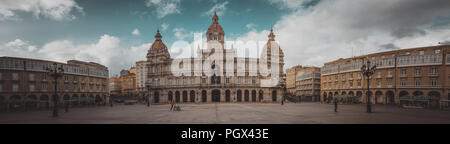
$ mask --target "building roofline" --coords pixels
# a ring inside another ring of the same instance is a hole
[[[379,52],[373,53],[362,55],[352,57],[344,58],[339,58],[339,59],[328,62],[325,62],[324,65],[332,64],[335,63],[347,60],[360,59],[360,58],[369,57],[372,55],[377,55],[381,54],[394,53],[410,51],[415,50],[421,49],[434,48],[439,48],[450,47],[450,45],[440,45],[436,46],[430,46],[420,47],[408,48],[393,50]]]

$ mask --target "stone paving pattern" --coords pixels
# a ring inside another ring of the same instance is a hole
[[[211,103],[207,104],[180,104],[182,111],[169,111],[171,105],[152,105],[148,107],[142,104],[132,105],[116,105],[112,107],[106,106],[75,108],[70,109],[68,113],[64,112],[64,109],[60,109],[59,117],[55,118],[51,117],[52,111],[48,110],[8,113],[0,113],[0,123],[6,124],[11,123],[31,123],[38,124],[45,123],[58,124],[62,123],[77,124],[132,124],[136,123],[141,124],[225,124],[229,123],[246,124],[367,124],[426,124],[439,123],[450,124],[450,111],[441,110],[419,109],[404,109],[397,106],[383,105],[373,105],[373,113],[366,113],[366,106],[362,104],[350,105],[339,105],[338,113],[334,112],[334,106],[329,104],[311,103],[286,103],[285,105],[277,104],[251,103]]]

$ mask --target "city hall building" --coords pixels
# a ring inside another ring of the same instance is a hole
[[[437,46],[414,48],[397,50],[370,54],[344,59],[340,59],[323,64],[321,75],[321,101],[325,101],[329,102],[334,98],[338,98],[339,100],[366,103],[367,99],[366,95],[367,89],[367,79],[361,74],[361,66],[367,60],[376,65],[376,70],[370,79],[370,90],[368,94],[371,95],[371,103],[376,104],[410,104],[428,107],[437,107],[448,104],[450,97],[450,46],[446,45]]]
[[[149,98],[152,103],[170,103],[173,99],[178,103],[198,103],[221,102],[281,102],[283,91],[282,87],[283,83],[282,76],[283,76],[284,56],[282,51],[278,45],[274,44],[275,36],[272,30],[268,36],[269,40],[262,50],[260,58],[251,58],[245,57],[241,58],[235,57],[227,57],[227,55],[236,55],[236,49],[233,48],[229,49],[224,49],[225,37],[225,33],[220,24],[218,16],[214,14],[211,24],[206,33],[207,43],[207,49],[198,49],[197,57],[177,59],[172,58],[166,46],[162,41],[162,37],[158,30],[153,43],[148,51],[147,58],[147,64],[148,72],[146,86],[150,91]],[[190,75],[175,76],[171,70],[171,66],[172,62],[177,60],[182,62],[179,67],[187,67],[191,66]],[[259,66],[261,57],[265,59],[269,68],[277,67],[277,73],[273,73],[268,76],[263,76],[259,74],[261,72]],[[268,87],[261,86],[263,81],[277,74],[276,85],[272,85]],[[208,67],[214,71],[212,75],[208,75],[202,72],[202,68],[194,67],[193,63],[199,63],[204,67]],[[215,53],[222,53],[223,61],[213,61],[211,64],[204,59],[212,58]],[[231,70],[226,68],[226,64],[233,64]],[[277,63],[273,63],[270,59],[278,59]],[[217,70],[224,73],[215,75]],[[241,72],[238,67],[246,68]],[[191,62],[192,65],[185,64],[186,61]],[[259,75],[250,75],[255,72]],[[274,48],[277,51],[272,54]],[[249,67],[257,67],[253,70]],[[201,75],[195,75],[198,71]],[[243,75],[238,75],[240,71]]]
[[[64,70],[63,76],[58,79],[57,87],[58,101],[59,107],[69,103],[72,106],[86,105],[103,104],[109,102],[108,75],[108,68],[99,64],[91,62],[86,62],[74,60],[70,60],[65,63],[43,60],[12,57],[0,57],[0,111],[13,111],[20,110],[43,109],[53,107],[54,93],[55,95],[54,84],[54,80],[45,69],[52,68],[54,63],[62,66]]]

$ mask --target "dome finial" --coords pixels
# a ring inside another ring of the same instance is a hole
[[[269,36],[268,36],[270,41],[275,41],[275,36],[273,32],[273,27],[272,25],[270,32]]]
[[[160,33],[159,28],[158,26],[157,30],[157,34],[156,32],[155,39],[157,40],[161,40],[162,36]]]
[[[213,22],[214,24],[218,24],[218,19],[219,19],[216,12],[214,12],[213,18]]]

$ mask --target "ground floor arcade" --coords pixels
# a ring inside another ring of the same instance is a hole
[[[368,92],[368,94],[366,90],[330,90],[322,91],[320,98],[322,102],[332,102],[332,100],[337,99],[338,101],[350,103],[367,103],[367,94],[370,95],[370,100],[372,104],[387,104],[410,105],[414,105],[433,108],[439,108],[443,101],[444,102],[450,100],[450,91],[441,89],[373,89]]]
[[[169,103],[173,100],[178,103],[199,103],[222,102],[262,102],[266,103],[273,102],[281,102],[283,93],[281,89],[267,88],[204,88],[190,88],[182,89],[157,89],[151,90],[149,94],[149,98],[152,103]]]
[[[54,107],[54,98],[58,98],[58,106],[63,107],[68,106],[73,107],[91,105],[100,105],[109,103],[109,98],[108,93],[60,93],[55,97],[54,93],[27,93],[29,94],[21,93],[5,93],[0,95],[0,112],[13,111],[22,111],[42,109],[48,109]]]

